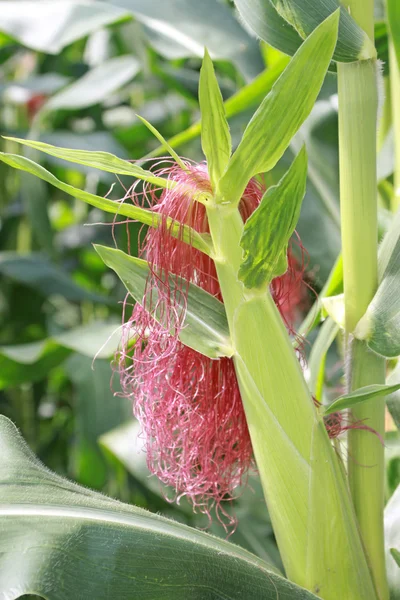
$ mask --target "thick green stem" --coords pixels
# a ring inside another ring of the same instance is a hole
[[[365,312],[377,288],[377,257],[378,245],[376,156],[377,110],[376,60],[338,65],[340,171],[342,238],[347,344],[349,361],[347,365],[349,386],[353,389],[374,383],[383,383],[385,379],[385,364],[383,359],[371,353],[363,342],[351,342],[351,335],[356,325]],[[355,419],[375,430],[378,435],[365,431],[355,430],[349,431],[349,477],[350,487],[363,541],[379,598],[383,600],[388,598],[383,545],[384,459],[384,447],[378,436],[384,437],[384,400],[376,402],[372,401],[361,405],[352,411]],[[373,0],[347,0],[346,4],[352,15],[373,39]]]
[[[390,79],[392,114],[395,142],[395,157],[394,180],[394,193],[392,201],[392,210],[395,211],[400,208],[400,70],[393,44],[390,40],[389,48],[390,54]]]
[[[242,256],[239,242],[244,227],[238,210],[223,203],[208,207],[208,220],[216,252],[216,265],[229,323],[235,353],[234,360],[255,456],[275,533],[288,578],[328,600],[346,598],[350,600],[376,600],[376,595],[366,560],[347,486],[336,455],[329,440],[322,420],[315,408],[283,322],[268,290],[245,290],[237,275]]]

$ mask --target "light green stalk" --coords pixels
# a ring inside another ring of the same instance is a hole
[[[399,207],[400,209],[400,71],[396,55],[392,41],[389,42],[390,73],[391,101],[392,109],[392,117],[394,130],[395,144],[395,157],[394,180],[394,194],[392,200],[392,209],[395,213]]]
[[[237,275],[242,256],[240,245],[243,223],[238,210],[227,204],[217,203],[207,208],[210,229],[216,252],[216,265],[235,351],[234,361],[255,455],[274,530],[288,578],[326,599],[376,600],[376,595],[362,546],[351,501],[338,460],[329,440],[322,420],[315,409],[298,361],[279,313],[268,290],[245,290]]]
[[[371,384],[385,383],[385,364],[383,359],[370,352],[364,343],[353,340],[351,335],[356,325],[364,314],[377,288],[377,253],[378,249],[376,155],[377,109],[378,105],[376,71],[376,60],[346,64],[338,64],[340,171],[342,239],[348,363],[347,367],[349,388],[354,389]],[[388,596],[384,556],[383,533],[384,483],[384,447],[378,436],[384,437],[384,420],[385,400],[381,399],[364,403],[352,411],[354,417],[375,430],[378,435],[362,430],[349,431],[349,459],[348,468],[351,493],[368,559],[380,600],[386,600]],[[373,0],[347,0],[345,4],[353,16],[372,39],[374,34]]]

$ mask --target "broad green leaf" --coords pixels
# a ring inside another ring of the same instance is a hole
[[[272,67],[265,70],[251,82],[242,88],[224,102],[225,109],[227,118],[233,117],[248,109],[255,107],[263,100],[265,96],[271,89],[275,82],[282,73],[288,62],[286,58],[282,58]],[[168,140],[171,147],[176,148],[183,145],[200,136],[201,130],[201,122],[197,121],[185,130],[177,134]],[[156,157],[162,155],[163,147],[162,145],[157,148],[148,154],[146,158]]]
[[[391,548],[390,551],[391,554],[394,559],[399,567],[400,569],[400,551],[394,548]]]
[[[354,406],[360,403],[385,396],[400,389],[400,384],[392,385],[386,385],[374,384],[360,388],[348,394],[342,396],[337,399],[324,410],[324,415],[328,415]]]
[[[399,237],[391,255],[377,291],[365,314],[356,326],[355,335],[358,339],[365,339],[372,350],[378,354],[387,357],[396,357],[400,355],[400,296],[399,292],[400,280],[400,237]]]
[[[257,35],[260,38],[275,48],[291,56],[296,53],[303,41],[297,32],[288,21],[281,17],[270,0],[234,0],[237,8],[243,20]]]
[[[26,593],[42,595],[48,599],[69,600],[73,597],[109,600],[111,589],[113,597],[123,600],[162,598],[168,600],[231,598],[250,598],[254,600],[276,600],[277,594],[281,600],[315,600],[316,596],[281,577],[272,566],[238,546],[139,508],[119,502],[70,482],[46,469],[32,453],[12,423],[4,417],[0,417],[0,550],[3,567],[0,572],[0,588],[7,599],[13,600]]]
[[[127,217],[153,227],[157,227],[163,222],[160,214],[127,203],[115,201],[81,190],[58,180],[55,176],[40,165],[31,160],[19,155],[0,153],[0,160],[13,167],[30,173],[46,181],[70,195],[106,212]],[[189,227],[171,219],[167,219],[167,226],[171,235],[179,238],[207,254],[211,254],[211,244],[209,235],[198,233]],[[54,154],[63,159],[71,153],[75,153],[85,155],[105,155],[106,153],[97,152],[67,151]],[[104,168],[101,161],[103,157],[98,160],[96,156],[93,160],[86,159],[82,164],[90,165],[96,168]],[[111,166],[106,162],[107,170],[111,172]],[[116,172],[120,172],[123,170],[121,166]]]
[[[387,14],[391,36],[392,41],[394,46],[398,64],[400,69],[400,5],[398,0],[387,0]]]
[[[305,194],[307,174],[307,156],[304,146],[290,168],[278,184],[269,188],[263,197],[259,206],[246,222],[240,244],[244,252],[244,257],[239,272],[239,277],[248,288],[257,288],[270,283],[272,279],[285,273],[287,269],[287,252],[289,240],[294,231],[300,214],[301,204]]]
[[[105,323],[96,321],[91,324],[75,328],[52,336],[44,340],[25,344],[5,345],[0,346],[0,389],[31,382],[43,380],[51,370],[63,362],[73,352],[77,352],[89,358],[91,363],[95,357],[109,359],[117,349],[120,338],[120,327],[118,323]]]
[[[391,600],[400,600],[400,570],[396,560],[391,553],[391,548],[399,548],[400,532],[400,485],[390,499],[385,509],[384,516],[385,542],[386,565],[390,592],[390,596]]]
[[[84,75],[51,97],[43,107],[41,111],[64,109],[76,110],[86,108],[104,101],[113,93],[133,79],[141,69],[141,64],[135,57],[128,55],[111,58],[90,70]]]
[[[281,16],[295,28],[303,39],[310,35],[313,30],[331,14],[340,7],[340,18],[338,39],[333,58],[340,62],[351,62],[374,58],[376,54],[374,46],[372,42],[366,34],[357,24],[351,16],[348,10],[337,0],[308,0],[305,4],[304,0],[269,0],[275,7]]]
[[[218,300],[194,284],[189,284],[188,289],[184,328],[179,332],[179,338],[182,343],[211,358],[216,358],[224,356],[232,356],[233,352],[230,341],[229,329],[225,312],[224,305]],[[142,303],[150,271],[148,263],[141,259],[130,256],[119,250],[96,245],[96,250],[106,265],[115,271],[129,292],[137,302]],[[175,276],[171,276],[171,286],[177,285]],[[154,289],[153,299],[156,304],[156,293]],[[183,298],[179,301],[184,302]]]
[[[239,489],[238,496],[231,508],[238,520],[237,527],[229,539],[250,551],[269,563],[281,567],[281,561],[273,537],[273,529],[269,521],[261,484],[258,474],[250,472],[248,484]],[[116,461],[147,489],[158,496],[164,498],[171,494],[171,490],[150,473],[146,463],[145,443],[140,424],[132,419],[122,425],[102,435],[98,441],[106,456],[112,464]],[[191,523],[202,529],[205,522],[204,515],[194,513],[191,505],[182,498],[179,503],[173,508],[191,519]],[[214,520],[211,526],[211,532],[225,539],[226,533],[218,521]],[[230,506],[224,509],[230,511]]]
[[[213,64],[206,49],[205,52],[200,74],[199,89],[199,98],[201,114],[201,138],[202,148],[207,161],[208,171],[213,189],[216,190],[219,181],[226,168],[230,158],[232,147],[231,138],[225,112],[222,95],[215,74]]]
[[[73,3],[69,0],[59,0],[55,3],[51,0],[46,0],[39,2],[32,0],[2,0],[0,15],[0,31],[4,32],[25,46],[45,53],[58,54],[64,47],[96,30],[113,23],[130,18],[128,11],[101,1],[77,0]]]
[[[153,0],[149,1],[139,0],[110,0],[113,4],[130,12],[143,25],[145,33],[153,47],[161,54],[171,59],[192,56],[202,57],[206,46],[214,60],[229,60],[236,66],[248,82],[263,69],[263,64],[258,43],[239,23],[230,7],[224,3],[213,0],[171,0]]]
[[[308,363],[308,368],[310,375],[308,381],[309,388],[311,393],[318,401],[322,403],[323,395],[323,390],[325,374],[326,356],[328,351],[338,334],[339,328],[335,322],[331,319],[327,318],[322,325],[318,333],[318,336],[313,344]]]
[[[237,149],[230,160],[227,170],[220,182],[220,191],[225,200],[234,203],[238,202],[250,178],[258,173],[268,171],[273,168],[288,146],[292,138],[311,111],[322,85],[336,43],[339,12],[327,18],[305,41],[252,118]]]
[[[0,273],[4,276],[8,277],[36,290],[43,296],[60,295],[72,302],[80,302],[86,300],[94,302],[107,304],[111,301],[109,298],[100,294],[96,294],[80,286],[72,280],[68,274],[58,265],[51,262],[43,255],[36,253],[32,253],[28,255],[20,254],[16,252],[0,252]]]

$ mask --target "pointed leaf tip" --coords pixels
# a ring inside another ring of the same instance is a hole
[[[400,384],[386,385],[374,384],[360,388],[348,394],[342,396],[337,399],[324,410],[324,416],[326,416],[339,411],[350,408],[360,403],[390,395],[400,389]]]
[[[307,153],[304,145],[287,172],[276,186],[270,187],[264,195],[258,208],[246,222],[241,240],[241,246],[244,252],[244,258],[239,270],[239,278],[247,288],[258,288],[270,283],[274,278],[283,274],[287,269],[287,252],[289,240],[295,229],[300,213],[301,205],[305,194],[307,174]]]
[[[230,158],[232,146],[231,138],[224,105],[223,99],[215,73],[213,63],[206,48],[205,48],[203,61],[200,73],[199,90],[199,99],[201,114],[201,138],[202,148],[207,161],[210,179],[214,192],[219,184],[218,183],[226,168]]]

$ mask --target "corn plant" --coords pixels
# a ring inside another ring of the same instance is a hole
[[[16,598],[28,592],[51,599],[86,598],[212,598],[386,600],[400,597],[400,545],[390,521],[398,503],[394,496],[388,522],[386,554],[384,535],[384,471],[385,395],[392,399],[392,409],[400,382],[385,380],[400,354],[399,240],[399,111],[400,15],[396,0],[388,0],[393,114],[397,162],[390,204],[394,216],[378,251],[377,139],[379,70],[374,42],[374,0],[235,0],[243,20],[262,39],[293,57],[252,117],[234,151],[223,100],[209,53],[205,50],[200,76],[201,140],[205,161],[199,164],[177,155],[177,140],[166,141],[152,125],[143,119],[170,157],[147,169],[107,153],[65,149],[31,139],[7,138],[33,151],[134,179],[134,183],[119,201],[72,187],[23,154],[1,153],[2,162],[34,175],[70,195],[106,212],[146,225],[137,257],[116,248],[96,245],[98,255],[119,277],[127,289],[121,342],[114,361],[125,396],[130,397],[145,438],[149,470],[172,489],[178,502],[185,495],[194,509],[223,522],[229,534],[237,519],[226,509],[252,469],[257,468],[285,572],[231,543],[80,487],[45,469],[30,451],[11,422],[1,418],[0,598]],[[338,74],[342,253],[321,295],[297,333],[293,309],[304,297],[304,251],[296,231],[307,182],[307,148],[301,146],[284,175],[271,186],[266,175],[272,171],[313,109],[328,71]],[[326,353],[336,336],[342,336],[347,390],[328,404],[322,393]],[[313,378],[308,377],[301,334],[318,331],[311,355]]]

